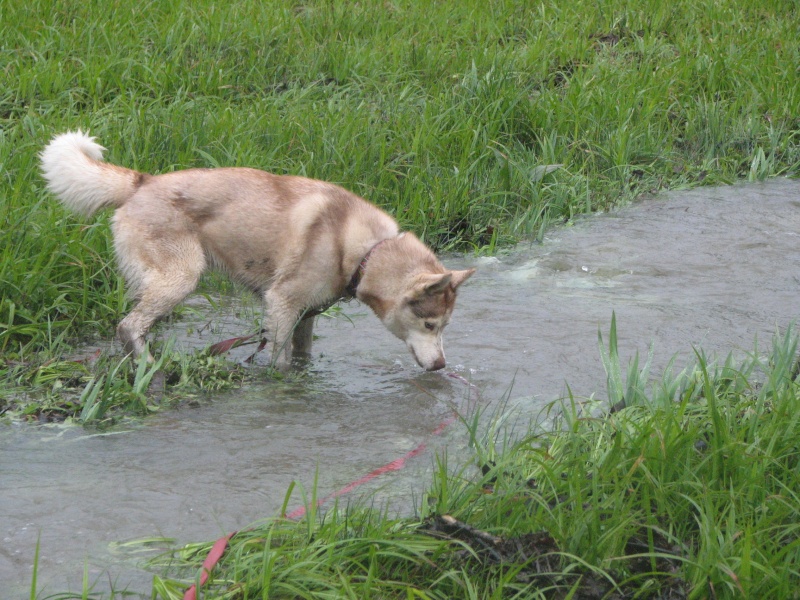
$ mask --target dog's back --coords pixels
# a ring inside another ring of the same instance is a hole
[[[391,217],[357,196],[333,184],[297,176],[281,176],[250,168],[189,169],[153,176],[103,162],[103,148],[87,135],[79,131],[56,136],[41,153],[42,171],[49,190],[74,212],[89,216],[104,207],[115,207],[114,228],[118,258],[135,295],[142,284],[143,276],[136,262],[158,263],[158,252],[168,256],[162,245],[185,245],[191,236],[201,246],[206,262],[223,269],[252,289],[261,292],[269,286],[276,273],[299,268],[305,254],[322,244],[327,248],[323,254],[339,256],[339,264],[325,264],[343,277],[350,263],[364,255],[374,240],[397,235],[397,225]]]

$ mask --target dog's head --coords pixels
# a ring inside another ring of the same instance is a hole
[[[454,306],[457,288],[474,273],[475,268],[461,271],[447,271],[443,273],[423,273],[415,276],[406,295],[381,317],[384,324],[392,333],[405,342],[416,362],[423,368],[429,371],[442,369],[446,364],[442,341],[443,330],[449,322]]]

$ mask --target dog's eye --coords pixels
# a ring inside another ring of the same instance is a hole
[[[424,324],[426,329],[431,331],[435,329],[435,324],[434,324],[430,322],[425,322]]]

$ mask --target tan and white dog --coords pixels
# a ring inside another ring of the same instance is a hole
[[[414,234],[399,232],[397,223],[386,213],[361,198],[333,184],[296,176],[281,176],[250,168],[191,169],[152,176],[103,162],[103,148],[81,130],[56,136],[40,154],[42,169],[48,188],[71,210],[88,216],[104,207],[114,207],[113,232],[118,263],[136,302],[132,311],[118,324],[117,333],[125,351],[139,356],[144,350],[148,330],[195,289],[202,273],[209,267],[220,268],[264,298],[267,310],[266,329],[271,338],[272,362],[282,369],[289,367],[293,353],[309,353],[312,341],[313,314],[339,300],[353,296],[369,306],[391,332],[404,341],[417,363],[426,370],[437,370],[446,366],[441,334],[451,318],[457,289],[475,270],[448,271]]]

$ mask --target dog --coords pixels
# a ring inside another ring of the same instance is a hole
[[[42,173],[48,189],[71,211],[89,216],[105,207],[115,207],[112,225],[117,262],[136,304],[117,326],[117,335],[126,353],[140,356],[144,351],[148,330],[194,290],[205,269],[219,268],[263,298],[266,305],[265,327],[270,339],[273,365],[282,370],[289,369],[294,356],[310,354],[314,315],[342,299],[355,298],[367,305],[391,332],[404,342],[418,365],[431,372],[446,366],[442,334],[451,317],[458,289],[476,270],[447,270],[428,247],[410,232],[400,232],[396,221],[378,207],[337,185],[304,177],[272,174],[258,169],[240,167],[187,169],[153,176],[104,162],[104,148],[80,130],[55,136],[40,154]]]

